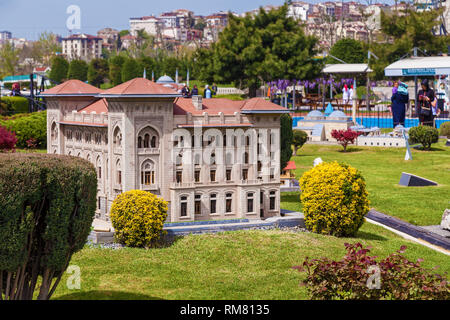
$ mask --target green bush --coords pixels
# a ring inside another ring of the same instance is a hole
[[[419,127],[414,127],[409,130],[409,141],[411,144],[415,144],[419,143],[423,145],[424,150],[430,150],[431,146],[431,144],[436,143],[438,142],[439,138],[439,132],[436,128],[428,126],[417,126]]]
[[[448,137],[446,138],[450,139],[450,121],[449,121],[441,124],[440,129],[440,135],[443,136]]]
[[[0,111],[1,113],[4,108],[4,113],[24,113],[28,112],[29,108],[29,104],[27,99],[22,97],[17,97],[13,96],[9,97],[4,96],[6,97],[1,97],[1,104],[4,106],[0,106]]]
[[[96,206],[97,181],[96,170],[92,164],[80,158],[65,156],[37,154],[0,154],[0,299],[32,300],[38,282],[38,299],[49,299],[57,286],[74,253],[82,249],[86,242],[94,218]]]
[[[298,149],[299,149],[305,144],[308,139],[308,136],[306,132],[302,130],[293,130],[293,139],[294,151],[294,155],[297,155]]]
[[[32,139],[36,139],[37,147],[41,149],[46,148],[47,142],[47,132],[46,128],[47,122],[46,115],[46,111],[42,112],[37,112],[29,114],[25,116],[21,115],[14,117],[9,118],[9,120],[2,120],[0,117],[0,125],[4,126],[9,130],[15,133],[18,140],[17,145],[18,148],[27,148],[27,140]]]
[[[148,192],[139,190],[132,190],[121,194],[115,199],[111,208],[110,216],[115,232],[115,237],[118,242],[131,247],[151,247],[160,237],[163,230],[163,226],[167,216],[168,205],[164,200]]]
[[[364,217],[369,210],[369,202],[364,179],[359,171],[352,167],[334,162],[328,163],[324,162],[304,173],[300,180],[301,192],[301,200],[305,217],[305,224],[308,230],[318,233],[339,236],[354,236],[364,221]]]

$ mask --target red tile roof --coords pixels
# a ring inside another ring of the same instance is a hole
[[[91,85],[83,82],[79,80],[69,80],[65,82],[41,93],[41,95],[64,95],[68,96],[75,95],[95,95],[104,91]]]
[[[288,161],[287,165],[286,166],[283,170],[295,170],[296,168],[295,162],[293,161]]]
[[[177,98],[174,103],[174,115],[184,115],[188,112],[194,115],[200,115],[206,112],[211,115],[216,115],[220,112],[222,112],[226,115],[232,115],[236,112],[252,112],[256,111],[267,112],[286,112],[287,109],[261,98],[254,98],[244,101],[237,101],[221,98],[203,99],[203,110],[197,110],[192,103],[192,99],[186,98]]]
[[[172,89],[156,83],[144,78],[136,78],[129,81],[107,90],[101,94],[105,96],[112,95],[139,95],[143,96],[150,95],[177,95],[176,91]]]
[[[84,111],[88,113],[90,113],[94,112],[98,114],[100,114],[103,112],[107,113],[108,111],[108,104],[106,99],[104,98],[102,99],[100,99],[93,103],[79,110],[80,113]]]

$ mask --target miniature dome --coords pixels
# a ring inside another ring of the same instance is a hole
[[[309,112],[306,117],[306,118],[317,117],[322,117],[324,116],[323,113],[317,110],[312,110],[314,111]]]
[[[334,111],[327,117],[332,118],[339,118],[346,119],[348,118],[346,114],[344,112],[337,110],[335,111]]]
[[[165,75],[161,77],[156,81],[156,83],[163,84],[175,83],[175,81],[170,77],[166,75]]]

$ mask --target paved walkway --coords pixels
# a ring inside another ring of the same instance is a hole
[[[450,254],[450,239],[443,236],[435,232],[426,229],[426,228],[413,225],[401,220],[374,210],[370,210],[366,217],[368,219],[393,229],[410,236],[416,239],[419,239],[434,246],[444,249],[446,254]]]

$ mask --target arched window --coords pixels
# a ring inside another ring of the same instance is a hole
[[[155,171],[154,164],[153,162],[148,160],[149,161],[144,162],[141,169],[141,184],[147,186],[156,184],[155,183]]]
[[[54,121],[51,127],[51,138],[53,141],[57,139],[57,134],[58,134],[57,130],[57,126],[55,122]]]
[[[122,184],[122,172],[121,163],[119,159],[116,164],[116,183],[120,185]]]
[[[122,143],[122,135],[121,131],[119,127],[116,127],[115,131],[114,129],[113,139],[113,143],[115,147],[120,147]]]
[[[102,171],[101,160],[100,156],[98,157],[97,158],[96,164],[97,168],[97,176],[100,181],[102,177]]]
[[[138,138],[137,144],[138,142],[138,148],[158,148],[159,146],[159,135],[156,130],[148,126],[149,127],[146,127],[139,131]]]
[[[248,152],[245,152],[244,155],[244,164],[248,164],[249,162],[249,156]]]

